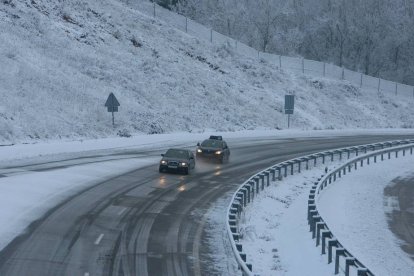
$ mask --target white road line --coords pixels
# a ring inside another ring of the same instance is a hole
[[[98,238],[96,239],[95,244],[95,245],[99,245],[99,244],[104,236],[104,234],[100,234]]]
[[[122,209],[118,212],[118,214],[119,216],[123,214],[127,209],[128,208],[124,208]]]

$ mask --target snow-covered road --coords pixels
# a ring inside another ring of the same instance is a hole
[[[62,142],[0,147],[1,160],[0,169],[0,248],[4,247],[15,237],[24,231],[31,223],[44,215],[48,210],[61,203],[78,192],[104,180],[126,172],[156,163],[162,150],[170,146],[194,147],[195,143],[210,134],[199,134],[179,133],[166,135],[137,136],[129,139],[123,138],[116,138],[69,142]],[[274,240],[277,244],[267,248],[263,246],[257,256],[261,256],[264,262],[271,264],[272,272],[276,270],[296,275],[303,271],[297,262],[305,259],[295,257],[294,252],[300,252],[302,257],[317,250],[312,247],[313,242],[309,239],[309,235],[300,235],[301,232],[307,230],[305,200],[299,199],[307,196],[308,183],[321,172],[308,171],[304,178],[288,178],[291,184],[278,186],[274,198],[268,198],[263,201],[267,205],[269,200],[275,200],[274,205],[263,206],[263,214],[272,214],[272,208],[279,208],[277,221],[271,216],[263,223],[253,221],[245,223],[258,224],[254,227],[246,227],[246,234],[254,238],[254,233],[259,233],[257,245]],[[308,140],[317,143],[316,139],[323,140],[332,137],[341,137],[357,135],[389,134],[390,135],[403,133],[395,130],[387,131],[380,130],[372,131],[317,131],[309,132],[287,131],[268,131],[264,130],[227,133],[221,133],[232,146],[249,145],[272,141],[276,142]],[[217,248],[216,260],[222,260],[230,254],[223,245],[225,230],[211,225],[219,225],[220,217],[230,195],[224,195],[210,209],[206,218],[206,226],[209,230],[210,246]],[[316,254],[311,262],[307,262],[308,268],[321,272],[330,270],[325,267],[323,259]],[[219,267],[223,269],[234,264],[230,261],[226,264],[222,262]],[[270,233],[274,230],[279,231],[275,236]],[[264,216],[252,216],[258,219]],[[270,255],[264,254],[271,251]],[[99,164],[93,161],[98,160]]]

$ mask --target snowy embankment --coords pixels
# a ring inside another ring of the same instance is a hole
[[[414,263],[407,254],[400,248],[404,243],[396,237],[389,227],[387,217],[399,203],[384,197],[384,189],[388,186],[394,185],[395,179],[399,180],[413,176],[414,157],[408,156],[372,164],[346,175],[337,181],[321,194],[318,205],[322,216],[332,232],[345,247],[366,266],[377,275],[410,275],[414,269]],[[243,249],[247,254],[247,258],[253,265],[253,272],[262,275],[272,275],[276,274],[289,275],[334,275],[333,266],[327,264],[326,256],[321,256],[320,247],[315,247],[315,242],[312,238],[306,218],[307,214],[307,203],[310,187],[314,181],[324,173],[324,165],[302,173],[284,178],[282,182],[278,181],[258,195],[253,202],[246,210],[242,221],[241,228]],[[337,161],[328,165],[329,170],[339,166],[341,162]]]
[[[338,180],[321,193],[318,205],[319,211],[332,232],[342,244],[346,248],[376,275],[412,275],[414,268],[414,261],[400,248],[404,243],[396,237],[390,229],[386,218],[394,208],[398,208],[398,201],[392,202],[384,195],[384,188],[393,185],[394,180],[412,177],[414,172],[414,156],[408,155],[406,156],[371,164],[353,172]]]
[[[260,128],[275,129],[286,128],[286,119],[283,110],[284,94],[293,92],[296,96],[295,113],[292,124],[297,129],[325,129],[411,127],[413,123],[413,115],[407,112],[413,100],[356,87],[347,82],[299,75],[278,69],[277,65],[244,57],[235,52],[230,46],[215,46],[172,28],[157,19],[146,16],[122,1],[113,0],[95,1],[88,0],[78,1],[38,0],[34,1],[5,1],[0,6],[0,95],[0,144],[29,142],[54,139],[72,140],[138,133],[200,132],[206,130],[229,131]],[[115,115],[116,129],[112,128],[110,115],[103,106],[110,91],[114,93],[122,105]]]

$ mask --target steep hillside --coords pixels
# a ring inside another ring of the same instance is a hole
[[[121,1],[113,0],[92,1],[28,0],[24,1],[5,0],[0,3],[0,143],[33,141],[39,139],[67,139],[109,136],[119,133],[158,133],[180,131],[229,130],[264,128],[286,128],[286,119],[283,110],[284,94],[292,93],[296,94],[296,108],[292,127],[303,129],[408,127],[413,126],[413,114],[408,111],[414,100],[393,99],[393,95],[378,95],[375,91],[361,90],[345,82],[295,75],[278,69],[275,65],[246,58],[237,54],[228,46],[212,46],[207,42],[196,39],[142,14]],[[112,128],[111,115],[103,106],[110,91],[116,95],[121,104],[120,111],[115,115],[116,129]]]

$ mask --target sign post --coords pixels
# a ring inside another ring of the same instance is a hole
[[[294,95],[285,95],[285,105],[284,110],[285,108],[285,114],[289,115],[288,116],[288,128],[290,128],[290,115],[293,114],[294,110]]]
[[[107,107],[108,112],[112,112],[112,121],[113,127],[115,127],[114,118],[114,112],[118,112],[118,108],[120,105],[118,101],[113,93],[110,93],[107,100],[105,104],[105,107]]]

